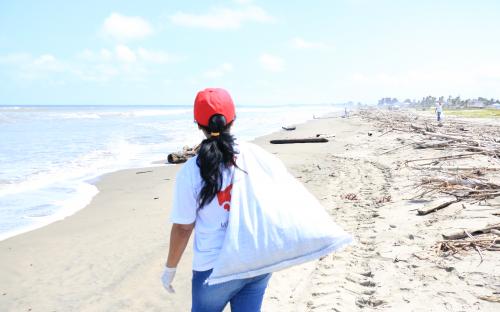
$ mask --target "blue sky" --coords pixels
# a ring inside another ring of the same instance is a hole
[[[206,87],[223,87],[228,89],[237,103],[248,105],[323,103],[354,101],[374,103],[381,97],[418,98],[428,95],[449,95],[467,97],[500,97],[500,1],[491,0],[407,1],[362,0],[286,1],[229,0],[221,1],[12,1],[0,0],[0,105],[69,104],[109,105],[124,104],[191,104],[197,91]]]

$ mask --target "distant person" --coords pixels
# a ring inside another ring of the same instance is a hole
[[[345,106],[344,104],[344,118],[348,118],[349,116],[349,112],[347,107],[347,103]]]
[[[436,104],[435,113],[436,111],[437,121],[440,122],[442,121],[443,108],[443,105],[441,101],[438,101]]]

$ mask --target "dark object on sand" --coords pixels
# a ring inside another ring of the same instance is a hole
[[[291,139],[271,140],[270,143],[273,144],[285,144],[304,143],[323,143],[328,142],[328,139],[324,138],[304,138],[302,139]]]
[[[443,238],[449,240],[455,240],[464,238],[468,237],[467,233],[473,236],[478,235],[484,234],[491,233],[491,230],[499,230],[500,228],[500,223],[496,224],[489,225],[483,228],[479,228],[466,230],[462,230],[455,232],[446,234],[442,234]]]
[[[374,134],[372,132],[368,132],[368,136],[372,136]]]
[[[319,137],[326,138],[331,138],[336,136],[333,134],[316,134],[316,137],[319,138]]]
[[[419,216],[420,215],[426,215],[433,212],[440,210],[449,206],[454,203],[458,202],[459,201],[455,198],[444,198],[435,201],[424,207],[417,210]]]
[[[168,163],[176,164],[185,162],[190,158],[194,156],[195,156],[199,149],[199,145],[191,148],[187,146],[184,147],[182,152],[178,152],[169,154],[167,158]]]
[[[283,126],[282,129],[289,131],[295,130],[297,128],[294,126]]]

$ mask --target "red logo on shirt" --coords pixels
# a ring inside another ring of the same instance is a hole
[[[220,206],[224,206],[222,207],[229,212],[230,210],[231,192],[232,188],[232,184],[230,184],[230,185],[225,188],[227,189],[221,190],[221,191],[217,193],[218,202]]]

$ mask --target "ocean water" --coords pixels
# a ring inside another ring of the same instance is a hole
[[[192,118],[192,107],[188,106],[0,106],[0,240],[40,227],[67,216],[86,206],[99,191],[93,184],[100,175],[122,169],[151,166],[154,161],[164,160],[169,153],[180,149],[185,145],[193,146],[203,138]],[[232,131],[239,140],[248,140],[278,130],[283,126],[312,119],[313,114],[320,115],[337,110],[334,105],[298,105],[294,106],[258,106],[237,108],[237,118]]]

